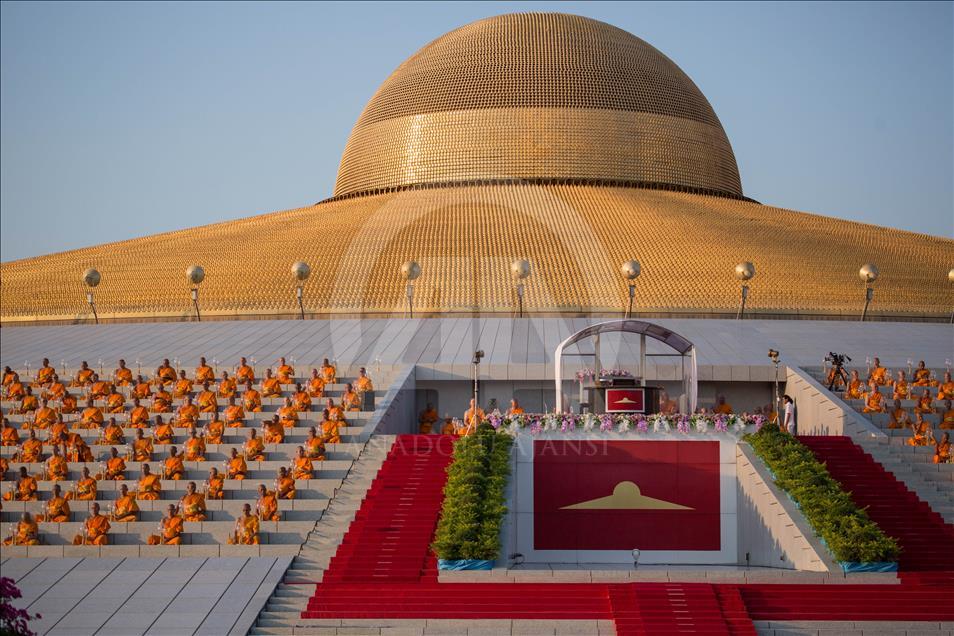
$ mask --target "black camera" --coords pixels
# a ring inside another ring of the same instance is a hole
[[[843,367],[846,361],[850,362],[852,360],[849,356],[832,352],[828,352],[830,353],[825,357],[825,361],[829,362],[835,367]]]

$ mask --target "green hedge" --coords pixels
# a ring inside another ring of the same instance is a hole
[[[865,511],[857,507],[847,492],[831,476],[810,450],[791,435],[780,431],[776,425],[766,425],[757,433],[745,436],[757,454],[774,474],[776,484],[787,493],[798,505],[818,536],[822,538],[836,559],[843,562],[892,562],[897,560],[899,549],[897,542],[883,533],[879,526],[872,521]]]
[[[454,445],[454,460],[448,469],[448,479],[444,489],[444,501],[433,547],[439,558],[448,560],[471,559],[493,560],[498,557],[500,529],[503,517],[507,510],[505,503],[505,488],[510,470],[510,450],[514,440],[511,436],[498,432],[486,423],[480,425],[473,435],[460,438]]]

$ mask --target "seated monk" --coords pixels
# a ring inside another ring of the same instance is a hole
[[[0,456],[0,484],[5,480],[5,473],[9,470],[10,462],[6,457]]]
[[[432,403],[427,403],[426,409],[419,414],[419,434],[431,434],[435,426],[439,420],[439,415]]]
[[[354,383],[354,388],[358,393],[373,392],[373,384],[371,380],[368,376],[365,368],[361,367],[359,370],[359,374]]]
[[[865,405],[863,409],[863,413],[882,413],[886,411],[884,397],[879,390],[879,386],[875,380],[869,381],[869,391],[864,395]]]
[[[184,403],[179,406],[176,412],[176,416],[175,420],[178,427],[185,428],[196,425],[199,415],[199,410],[197,406],[193,404],[191,396],[186,396]]]
[[[7,447],[14,447],[20,444],[20,440],[18,430],[4,417],[2,420],[2,432],[0,432],[0,445]]]
[[[133,460],[139,462],[146,462],[150,461],[154,448],[152,439],[144,437],[144,432],[141,428],[136,430],[136,436],[133,441],[132,451],[133,455]]]
[[[262,382],[262,396],[266,398],[275,397],[281,397],[282,391],[281,384],[278,378],[273,376],[270,368],[266,370],[266,376]]]
[[[510,400],[510,406],[507,412],[507,416],[512,417],[512,416],[524,414],[524,409],[520,407],[518,402],[515,398]]]
[[[873,363],[873,365],[869,373],[868,383],[874,381],[878,387],[887,384],[889,377],[887,368],[881,366],[879,358],[875,357]]]
[[[56,373],[54,368],[50,366],[48,358],[43,358],[41,367],[37,371],[35,379],[35,385],[41,387],[46,387],[53,383],[53,377]]]
[[[236,379],[238,383],[247,384],[254,383],[255,379],[253,368],[247,364],[245,356],[240,359],[240,363],[236,371]]]
[[[172,413],[172,395],[160,385],[153,397],[152,405],[151,409],[153,413]]]
[[[236,395],[237,391],[237,384],[235,379],[229,377],[228,371],[223,371],[221,379],[218,386],[218,395],[223,398],[227,399]]]
[[[308,386],[308,393],[311,398],[318,398],[322,397],[324,393],[325,381],[319,374],[318,369],[313,369],[311,378],[309,379]]]
[[[37,438],[35,429],[30,429],[27,440],[24,440],[17,455],[18,462],[26,463],[36,463],[42,461],[42,442]]]
[[[222,444],[225,430],[225,423],[216,411],[204,427],[204,440],[202,448],[204,456],[205,444]]]
[[[95,501],[97,497],[97,483],[95,479],[90,476],[90,472],[88,467],[84,466],[82,469],[82,478],[76,482],[74,493],[69,493],[68,498],[74,498],[80,501]]]
[[[441,428],[441,435],[457,435],[457,428],[455,424],[454,420],[445,414],[444,421]]]
[[[12,382],[6,389],[6,399],[9,401],[15,401],[22,400],[26,393],[26,386],[20,382],[18,375],[14,373]]]
[[[924,413],[934,413],[933,400],[929,389],[924,389],[921,396],[918,398],[918,402],[914,409],[915,412]]]
[[[258,391],[253,388],[250,382],[246,386],[246,390],[243,395],[243,406],[245,411],[250,412],[261,412],[262,408],[262,398]]]
[[[226,408],[224,412],[225,422],[227,426],[233,428],[242,427],[244,423],[245,415],[243,407],[235,403],[235,396],[229,398],[228,406]]]
[[[49,400],[61,400],[66,393],[66,386],[59,379],[58,375],[54,374],[52,383],[49,386],[47,390],[42,393],[42,398]]]
[[[728,415],[733,412],[732,406],[727,403],[724,395],[719,395],[717,399],[717,403],[713,410],[714,414]]]
[[[185,443],[185,448],[184,457],[185,461],[205,461],[206,446],[204,438],[198,436],[196,429],[194,427],[189,430],[189,436]]]
[[[931,372],[926,368],[924,360],[919,361],[917,369],[914,370],[913,377],[915,386],[931,386]]]
[[[157,415],[155,419],[155,424],[153,434],[153,440],[154,444],[170,444],[174,442],[174,437],[175,433],[171,422],[164,422],[161,416]]]
[[[47,460],[45,469],[47,481],[64,481],[68,479],[69,473],[68,463],[65,457],[60,454],[58,446],[54,445],[52,448],[52,454]]]
[[[46,429],[52,426],[57,420],[57,415],[53,408],[49,408],[49,403],[47,399],[43,399],[40,407],[35,410],[33,418],[33,426],[40,429]]]
[[[346,383],[345,390],[341,398],[341,407],[346,411],[360,411],[362,401],[357,392],[353,388],[351,383]]]
[[[150,398],[152,395],[151,387],[148,381],[146,381],[142,375],[137,375],[137,381],[134,387],[133,392],[134,397],[144,400]]]
[[[172,388],[172,394],[174,398],[183,398],[191,395],[194,386],[193,381],[187,378],[185,369],[180,370],[179,376]]]
[[[907,399],[910,395],[910,386],[907,380],[905,372],[902,370],[898,370],[897,377],[893,383],[893,399],[897,400],[902,399]]]
[[[201,522],[207,520],[207,510],[204,496],[196,491],[196,486],[195,482],[189,482],[186,495],[180,500],[180,507],[184,520],[190,522]]]
[[[232,447],[230,453],[230,458],[227,467],[227,479],[244,480],[247,474],[247,465],[245,459],[240,455],[235,447]]]
[[[196,399],[197,406],[201,413],[211,413],[216,411],[218,407],[215,393],[209,389],[209,385],[207,382],[202,385],[203,389],[198,395]]]
[[[939,428],[947,430],[954,430],[954,408],[952,408],[952,400],[949,399],[944,402],[944,410],[941,415]]]
[[[164,460],[163,469],[163,479],[170,480],[180,480],[184,478],[185,474],[185,469],[182,456],[179,455],[176,446],[170,446],[170,455]]]
[[[280,499],[290,500],[295,498],[296,491],[295,489],[296,485],[294,480],[288,471],[286,467],[282,466],[279,469],[275,484],[276,486],[276,496]]]
[[[105,466],[103,478],[107,480],[111,480],[118,481],[125,480],[125,476],[126,464],[124,458],[120,456],[116,447],[110,447],[110,456],[107,461]]]
[[[844,399],[861,399],[865,391],[865,384],[861,381],[857,370],[852,370],[849,382],[846,388],[844,395]]]
[[[91,514],[84,524],[84,529],[82,534],[75,537],[73,541],[73,545],[108,545],[108,539],[107,535],[111,527],[108,518],[100,513],[100,508],[98,503],[94,502],[91,506]]]
[[[294,459],[294,465],[292,473],[292,478],[296,480],[300,479],[305,480],[312,479],[314,468],[311,460],[307,455],[303,446],[298,447],[297,455]]]
[[[325,384],[335,384],[337,380],[336,375],[336,369],[335,365],[330,364],[328,358],[324,358],[320,371],[320,374]]]
[[[257,436],[255,429],[249,429],[247,440],[244,445],[244,456],[247,461],[265,461],[264,445],[263,440]]]
[[[333,399],[329,397],[326,401],[326,409],[328,412],[328,418],[339,423],[339,425],[344,425],[345,421],[345,410],[340,406],[336,405]]]
[[[893,405],[893,409],[890,411],[888,427],[890,429],[904,429],[909,428],[911,421],[908,412],[902,408],[900,399],[895,398]]]
[[[71,386],[76,387],[85,387],[91,385],[94,373],[92,369],[90,369],[86,361],[82,361],[80,367],[71,383]]]
[[[954,400],[954,380],[952,380],[951,371],[946,371],[943,377],[943,381],[939,384],[938,391],[938,401],[947,400]]]
[[[475,405],[475,400],[471,398],[468,410],[464,414],[463,423],[464,425],[462,434],[466,435],[474,432],[479,424],[486,419],[486,414],[480,407]]]
[[[158,500],[162,490],[160,478],[158,475],[152,473],[148,463],[142,463],[142,474],[137,487],[137,500]]]
[[[177,513],[176,504],[169,504],[167,508],[167,513],[160,523],[160,535],[152,535],[147,538],[147,545],[181,545],[182,541],[182,534],[184,530],[184,523],[182,518]]]
[[[246,503],[243,507],[243,514],[236,521],[235,530],[232,536],[228,538],[227,543],[238,545],[257,545],[260,543],[259,534],[259,520],[257,516],[251,514],[251,505]]]
[[[218,471],[216,467],[211,467],[210,470],[209,476],[205,483],[205,496],[209,499],[224,499],[224,479]]]
[[[911,446],[927,446],[933,438],[930,422],[923,420],[921,412],[916,412],[916,421],[911,424],[911,428],[913,436],[907,440],[907,444]]]
[[[73,414],[77,412],[77,398],[68,392],[66,392],[61,399],[59,411],[60,414]]]
[[[33,476],[29,475],[25,466],[21,466],[14,490],[9,491],[3,495],[3,500],[28,501],[35,501],[38,499],[37,494],[38,486],[37,481]]]
[[[51,498],[47,501],[44,514],[37,516],[37,521],[52,523],[64,523],[70,521],[71,510],[67,499],[62,494],[61,488],[59,484],[54,484]]]
[[[16,377],[16,373],[12,371],[11,366],[5,366],[2,373],[2,381],[0,381],[0,386],[2,386],[5,395],[8,388],[14,381]]]
[[[213,368],[206,364],[206,360],[204,357],[200,357],[200,361],[199,365],[195,370],[194,379],[195,377],[195,383],[200,384],[214,382],[214,372]]]
[[[324,461],[326,452],[325,445],[322,439],[317,435],[315,427],[310,427],[308,433],[305,445],[307,456],[313,460]]]
[[[149,413],[147,409],[140,404],[140,397],[133,397],[133,407],[130,412],[128,420],[128,426],[131,428],[144,428],[149,426]]]
[[[111,417],[108,422],[103,428],[99,441],[100,445],[108,446],[125,444],[125,441],[123,429],[118,425],[115,418]]]
[[[119,414],[125,412],[125,396],[118,392],[114,386],[112,386],[111,391],[106,398],[106,411],[111,414]]]
[[[93,400],[102,399],[106,399],[111,393],[114,388],[110,382],[100,379],[98,375],[94,373],[93,378],[93,382],[90,388],[89,395]]]
[[[312,403],[311,397],[307,391],[306,392],[300,383],[296,383],[296,391],[293,397],[293,403],[296,410],[303,412],[310,412]]]
[[[119,386],[130,386],[133,381],[133,375],[131,370],[127,367],[124,359],[120,359],[118,362],[119,366],[113,373],[114,383]]]
[[[130,493],[126,484],[124,483],[120,485],[120,494],[116,502],[114,510],[112,514],[112,520],[118,522],[133,522],[137,521],[139,510],[134,494]]]
[[[258,488],[259,497],[256,503],[256,512],[258,517],[263,521],[279,521],[280,517],[278,510],[278,502],[275,493],[267,490],[264,484],[260,484]]]
[[[2,544],[6,546],[32,546],[39,545],[39,538],[38,525],[28,512],[24,510],[16,527],[15,532],[3,540]]]
[[[942,439],[935,444],[935,453],[932,461],[936,464],[951,462],[951,457],[950,434],[946,432],[942,435]]]
[[[170,366],[168,359],[164,359],[163,364],[156,370],[155,382],[157,386],[161,386],[175,383],[177,376],[175,369]]]
[[[37,410],[39,407],[39,402],[36,396],[32,393],[32,389],[29,385],[24,388],[25,393],[22,398],[20,406],[18,410],[19,414],[27,414]]]
[[[294,384],[294,368],[286,363],[285,357],[281,357],[279,360],[279,364],[276,373],[278,379],[281,384]]]
[[[104,417],[102,410],[98,407],[94,405],[92,399],[87,399],[86,406],[82,412],[78,421],[74,428],[88,429],[89,430],[102,428]]]
[[[79,433],[71,432],[67,437],[66,455],[68,460],[72,462],[90,462],[94,461],[92,452],[85,440]]]
[[[282,425],[283,426],[289,428],[296,426],[298,422],[298,418],[297,411],[294,406],[291,399],[286,397],[283,406],[278,409],[277,414]]]
[[[324,444],[336,443],[340,443],[339,422],[330,418],[330,414],[328,409],[323,410],[323,420],[321,423],[321,439]]]
[[[284,428],[276,413],[271,420],[265,421],[262,424],[264,443],[275,444],[280,444],[284,442],[285,435]]]

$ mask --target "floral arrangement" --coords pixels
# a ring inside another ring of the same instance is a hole
[[[34,618],[41,618],[40,614],[32,615],[25,610],[16,607],[10,602],[21,597],[21,593],[12,578],[2,577],[0,581],[0,634],[4,635],[35,636],[33,632],[29,629],[28,622]]]
[[[599,373],[599,378],[628,377],[633,377],[631,373],[624,369],[601,369]],[[578,380],[582,381],[588,378],[596,378],[597,376],[596,370],[591,368],[585,368],[577,371],[576,376]]]
[[[747,433],[758,432],[766,422],[763,415],[733,414],[600,414],[588,413],[584,414],[558,413],[503,415],[498,409],[489,414],[484,421],[497,431],[515,436],[522,430],[528,430],[532,435],[558,431],[566,433],[576,431],[610,433],[646,433],[650,431],[657,433],[675,432],[686,435],[692,432],[705,434],[709,432],[724,433]]]

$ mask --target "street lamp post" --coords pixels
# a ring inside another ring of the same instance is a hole
[[[83,275],[83,280],[87,289],[86,294],[87,303],[89,305],[94,316],[94,320],[95,324],[98,324],[98,316],[94,301],[94,288],[100,284],[101,278],[99,271],[94,268],[88,268]]]
[[[531,266],[529,261],[524,259],[519,259],[512,262],[510,268],[511,275],[516,284],[516,290],[518,301],[518,316],[523,318],[523,301],[525,290],[524,280],[531,274]]]
[[[639,277],[641,273],[641,268],[640,263],[636,260],[628,260],[621,264],[621,272],[628,283],[628,308],[624,313],[624,318],[631,318],[635,292],[635,279]]]
[[[291,271],[297,282],[296,289],[296,296],[300,309],[300,318],[304,321],[303,294],[303,285],[310,275],[311,269],[307,263],[302,261],[297,261],[291,266]]]
[[[878,267],[872,263],[867,263],[860,268],[859,275],[865,284],[865,302],[861,318],[862,322],[866,320],[867,312],[871,301],[873,297],[873,289],[872,285],[878,278],[880,274]]]
[[[416,261],[410,260],[402,264],[400,271],[403,278],[407,281],[406,286],[406,295],[408,307],[408,312],[409,318],[413,318],[413,300],[414,288],[413,281],[420,276],[422,271],[420,266]]]
[[[746,283],[756,275],[754,264],[746,261],[738,264],[735,268],[735,276],[742,282],[741,289],[741,297],[739,310],[737,314],[737,319],[744,319],[744,315],[747,298],[749,290],[749,286]]]
[[[191,285],[191,297],[194,307],[196,320],[201,322],[201,317],[198,302],[198,287],[203,282],[205,275],[203,267],[196,265],[192,265],[187,268],[186,273],[187,282]]]

